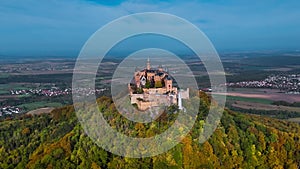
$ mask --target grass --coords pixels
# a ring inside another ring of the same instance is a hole
[[[228,96],[226,97],[228,101],[240,101],[249,102],[258,103],[267,104],[271,104],[274,102],[271,100],[259,98],[249,98],[237,96]]]
[[[23,90],[30,89],[30,87],[28,85],[26,86],[22,84],[20,84],[12,83],[14,84],[10,83],[8,84],[0,84],[0,91],[4,91],[15,90]]]
[[[61,103],[55,102],[48,102],[43,101],[39,102],[27,103],[19,105],[18,107],[20,107],[28,111],[33,110],[40,108],[47,107],[61,107],[62,105]]]
[[[0,88],[0,95],[3,95],[11,93],[7,90],[1,90]]]
[[[9,74],[7,73],[0,73],[0,78],[5,78],[9,77]]]
[[[237,107],[243,109],[254,109],[258,110],[273,111],[281,111],[296,112],[300,112],[300,108],[298,107],[281,106],[279,106],[268,104],[259,103],[249,102],[242,101],[238,101],[234,104],[232,104],[233,107]]]
[[[21,95],[18,95],[18,98],[30,97],[32,95],[28,94],[27,95],[25,94]]]
[[[31,88],[25,86],[22,84],[0,84],[0,95],[3,95],[10,94],[10,90],[26,90]],[[1,74],[0,77],[1,79]]]

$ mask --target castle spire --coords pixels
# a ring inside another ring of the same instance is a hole
[[[147,65],[147,70],[150,70],[151,69],[150,60],[148,56]]]

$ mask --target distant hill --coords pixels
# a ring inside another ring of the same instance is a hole
[[[83,131],[77,119],[72,106],[67,106],[53,110],[50,114],[33,115],[26,115],[18,119],[11,120],[7,120],[0,122],[0,168],[109,168],[154,168],[158,169],[165,168],[274,168],[288,168],[295,169],[300,166],[300,125],[295,123],[252,115],[240,114],[229,110],[225,110],[221,123],[210,139],[201,146],[197,141],[203,118],[207,113],[210,102],[207,95],[201,93],[203,99],[201,99],[201,109],[199,112],[199,116],[192,130],[182,142],[166,153],[150,158],[137,159],[125,158],[114,155],[98,147]],[[116,111],[111,99],[106,97],[98,98],[99,105],[104,111],[103,116],[108,118],[108,122],[118,130],[117,121],[121,121],[126,129],[141,127],[143,128],[137,132],[127,132],[133,136],[154,135],[160,128],[155,125],[162,124],[166,124],[169,119],[175,117],[163,115],[154,125],[127,123]]]
[[[254,57],[242,58],[242,61],[240,62],[245,63],[251,65],[258,65],[266,67],[270,66],[273,67],[282,67],[294,65],[299,65],[300,61],[300,56],[297,56],[285,54],[280,55],[276,54],[275,55],[265,56],[258,56]],[[272,60],[271,62],[269,61]]]

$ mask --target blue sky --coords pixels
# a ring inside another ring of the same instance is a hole
[[[251,1],[241,0],[216,0],[188,1],[170,0],[166,1],[150,0],[119,1],[91,0],[51,0],[47,1],[29,0],[24,1],[14,0],[0,1],[0,55],[28,56],[32,55],[39,56],[76,56],[85,42],[94,32],[107,23],[122,16],[139,12],[163,12],[173,14],[186,19],[200,28],[209,38],[213,43],[218,51],[265,50],[300,50],[300,1],[296,0],[255,0]]]

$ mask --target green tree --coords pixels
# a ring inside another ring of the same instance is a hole
[[[148,88],[148,90],[151,86],[151,84],[149,80],[146,80],[145,88]]]

